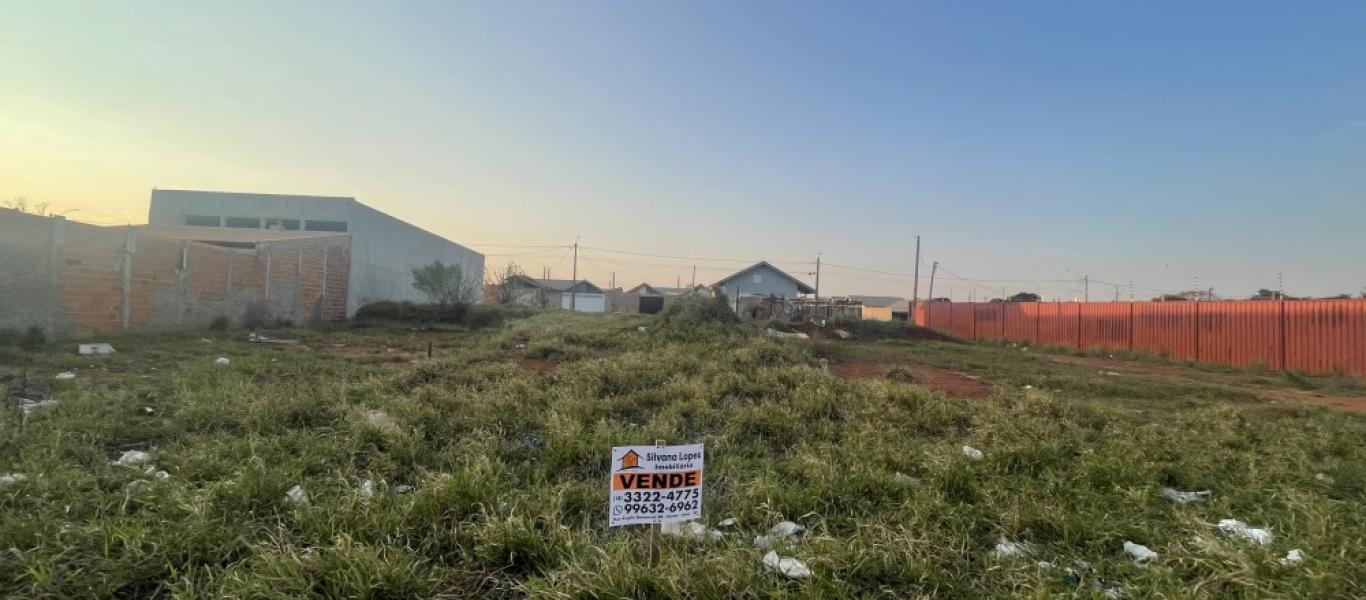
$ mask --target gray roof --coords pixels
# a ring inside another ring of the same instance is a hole
[[[794,283],[799,293],[804,293],[808,294],[816,292],[814,288],[799,280],[766,261],[760,261],[752,265],[716,282],[713,287],[724,287],[727,282],[740,277],[758,268],[766,267]]]
[[[880,296],[850,295],[849,298],[861,301],[864,306],[880,308],[890,307],[899,303],[904,305],[908,302],[903,298],[898,297]]]
[[[571,292],[571,287],[576,288],[572,291],[590,293],[605,293],[601,288],[586,280],[544,279],[538,279],[527,276],[513,276],[531,287],[536,287],[558,292]]]

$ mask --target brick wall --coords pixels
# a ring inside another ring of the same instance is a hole
[[[238,325],[251,316],[302,323],[345,317],[349,264],[349,237],[344,235],[264,242],[243,249],[150,235],[125,227],[99,227],[0,209],[0,307],[0,327],[23,329],[36,324],[56,336],[123,331],[162,331],[205,327],[221,316]]]

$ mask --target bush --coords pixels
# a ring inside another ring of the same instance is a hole
[[[701,331],[738,330],[740,319],[731,309],[724,295],[709,297],[695,295],[677,298],[656,315],[660,328],[680,334],[693,335]]]
[[[249,303],[245,309],[241,321],[242,326],[249,329],[256,329],[265,327],[270,320],[268,304],[260,299]]]
[[[940,334],[930,329],[909,324],[905,322],[860,319],[856,320],[838,320],[830,322],[828,330],[840,329],[849,332],[855,339],[868,340],[891,339],[918,339],[952,341],[953,338]]]
[[[208,327],[209,330],[214,331],[224,331],[228,329],[230,325],[229,319],[225,316],[221,315],[212,320]]]
[[[36,351],[40,350],[46,345],[47,341],[46,335],[43,329],[38,326],[30,326],[19,341],[19,346],[25,350],[32,351]]]
[[[21,335],[17,329],[11,328],[0,328],[0,347],[9,347],[18,345]]]
[[[451,304],[446,305],[383,301],[362,306],[355,315],[355,321],[362,323],[389,322],[424,324],[436,323],[464,325],[471,329],[479,329],[500,326],[507,319],[526,318],[535,313],[534,309],[521,305],[485,305]]]

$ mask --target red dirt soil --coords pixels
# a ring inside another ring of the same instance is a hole
[[[1273,403],[1297,403],[1321,406],[1352,412],[1366,413],[1366,396],[1327,395],[1309,390],[1252,385],[1221,374],[1195,370],[1176,364],[1154,363],[1096,357],[1061,356],[1047,355],[1047,361],[1121,373],[1172,380],[1194,380],[1215,382],[1244,388],[1258,393],[1267,398]]]
[[[902,367],[882,363],[860,362],[836,363],[830,366],[832,372],[837,376],[847,380],[867,378],[886,378],[895,370],[899,369],[903,372],[908,372],[916,384],[923,385],[939,391],[952,398],[980,398],[990,396],[993,391],[992,387],[978,380],[957,372],[927,367]],[[893,378],[903,380],[904,375]]]
[[[543,359],[527,358],[523,358],[518,361],[519,366],[524,369],[539,375],[544,375],[551,374],[558,368],[557,364]]]

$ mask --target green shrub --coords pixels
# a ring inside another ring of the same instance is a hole
[[[953,341],[951,337],[945,336],[929,329],[909,324],[905,322],[861,319],[857,320],[837,320],[830,323],[828,328],[848,331],[856,339],[867,340],[890,339],[924,339],[946,341]]]
[[[21,335],[17,329],[9,328],[0,328],[0,347],[9,347],[18,345]]]
[[[212,331],[224,331],[228,329],[230,325],[230,320],[225,316],[221,315],[217,317],[209,324],[208,329]]]
[[[19,345],[22,349],[30,351],[36,351],[40,350],[46,345],[47,341],[46,335],[43,329],[38,326],[32,326],[28,328],[23,336],[19,341]]]
[[[730,307],[724,295],[708,297],[694,295],[678,298],[664,308],[656,317],[661,328],[672,333],[692,337],[714,331],[737,330],[740,322],[739,318]]]

